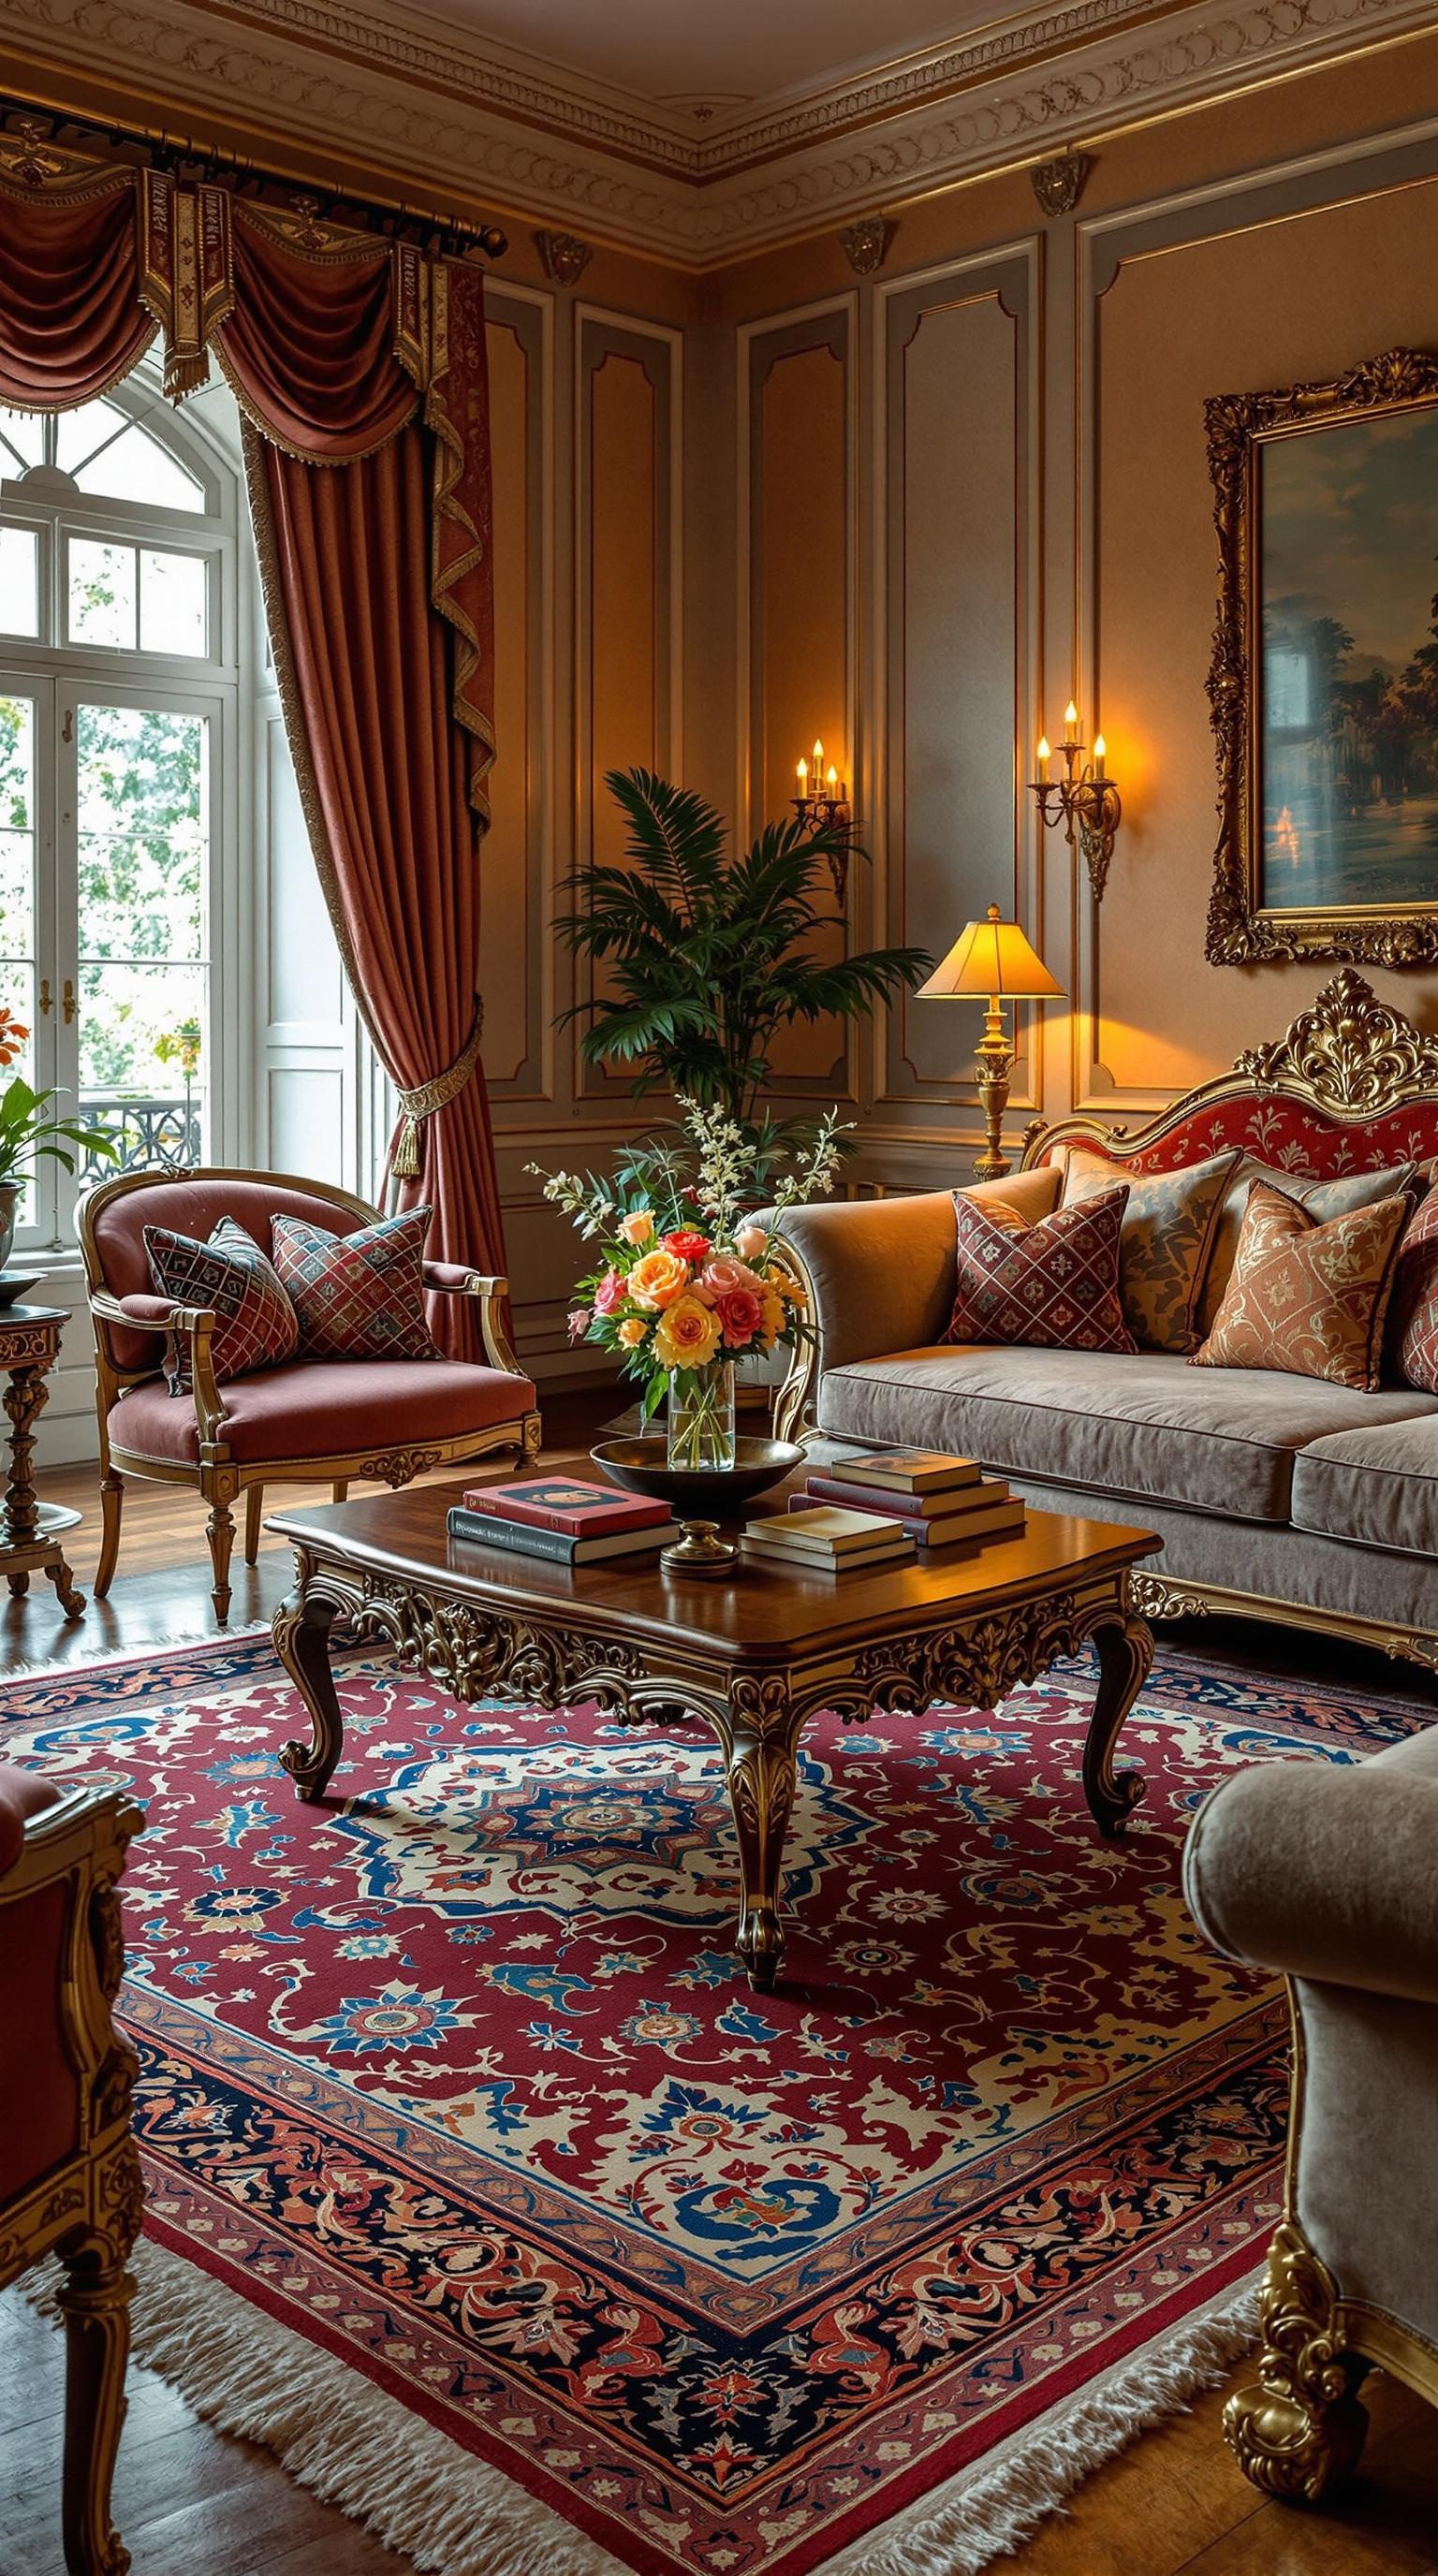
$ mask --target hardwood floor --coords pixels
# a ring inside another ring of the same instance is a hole
[[[1218,2432],[1224,2391],[1214,2391],[1094,2476],[1025,2548],[997,2563],[996,2576],[1438,2576],[1438,2443],[1432,2411],[1378,2372],[1364,2389],[1373,2425],[1361,2472],[1340,2505],[1314,2516],[1266,2503],[1238,2475]],[[413,2576],[409,2564],[291,2481],[266,2452],[212,2431],[163,2383],[137,2368],[116,2484],[116,2514],[139,2576]],[[0,1611],[0,1675],[211,1633],[202,1507],[195,1495],[135,1486],[128,1497],[120,1576],[109,1601],[67,1627],[46,1584]],[[0,2576],[63,2576],[58,2507],[64,2364],[60,2336],[12,2289],[0,2295]],[[1305,1667],[1301,1641],[1282,1632],[1211,1622],[1182,1639],[1211,1660],[1353,1680],[1366,1690],[1432,1698],[1423,1677],[1327,1646]],[[99,1542],[94,1470],[69,1468],[41,1475],[42,1498],[84,1508],[87,1520],[72,1536],[72,1565],[87,1591]],[[236,1567],[232,1627],[265,1618],[288,1584],[288,1552],[267,1540],[255,1569]],[[591,1436],[600,1411],[592,1397],[546,1407],[552,1446],[575,1447]],[[276,1510],[299,1489],[275,1489],[266,1500]]]

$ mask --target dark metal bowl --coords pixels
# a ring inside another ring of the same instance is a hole
[[[734,1469],[721,1473],[691,1472],[667,1468],[665,1439],[661,1434],[608,1440],[595,1446],[589,1454],[605,1475],[626,1489],[669,1502],[676,1518],[726,1519],[802,1465],[805,1453],[796,1445],[753,1437],[736,1439]]]

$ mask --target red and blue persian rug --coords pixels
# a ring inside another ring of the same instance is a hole
[[[716,1751],[703,1733],[623,1734],[593,1713],[466,1709],[372,1653],[346,1663],[347,1758],[323,1807],[300,1806],[275,1759],[298,1714],[267,1640],[250,1638],[25,1681],[0,1694],[10,1756],[125,1784],[149,1811],[127,1875],[125,2023],[142,2055],[138,2126],[150,2191],[138,2348],[219,2421],[269,2442],[297,2473],[446,2576],[773,2576],[965,2575],[1011,2544],[1097,2460],[1218,2373],[1247,2336],[1251,2276],[1275,2217],[1286,2108],[1286,2025],[1279,1993],[1207,1954],[1183,1907],[1178,1854],[1190,1814],[1220,1775],[1257,1759],[1355,1761],[1424,1721],[1421,1710],[1161,1660],[1123,1739],[1150,1790],[1122,1846],[1097,1839],[1079,1785],[1092,1671],[1070,1665],[986,1718],[957,1710],[808,1733],[787,1883],[792,1939],[781,1991],[752,1995],[731,1948],[738,1872]]]

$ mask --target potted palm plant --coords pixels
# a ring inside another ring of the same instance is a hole
[[[836,917],[819,906],[832,863],[852,848],[841,830],[811,829],[796,818],[766,826],[746,853],[730,852],[725,822],[705,799],[643,770],[610,771],[605,782],[628,822],[628,867],[589,862],[565,881],[579,902],[554,925],[573,947],[606,969],[606,991],[576,1003],[564,1018],[586,1020],[579,1051],[586,1062],[618,1061],[635,1067],[634,1092],[663,1089],[726,1112],[767,1160],[776,1162],[811,1134],[813,1121],[774,1122],[759,1110],[771,1083],[773,1042],[781,1028],[797,1020],[862,1017],[931,969],[927,951],[898,945],[824,961],[808,943]]]

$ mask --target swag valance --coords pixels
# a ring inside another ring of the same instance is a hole
[[[503,1267],[499,1202],[479,1049],[477,837],[487,820],[485,778],[493,756],[493,600],[490,467],[482,273],[472,261],[327,220],[303,197],[286,206],[237,194],[233,187],[59,147],[28,118],[0,131],[0,404],[54,412],[94,400],[127,374],[159,332],[165,392],[177,402],[207,381],[213,356],[244,414],[246,474],[287,727],[319,871],[355,994],[385,1068],[405,1103],[396,1162],[405,1198],[434,1201],[436,1256]],[[433,1320],[457,1355],[480,1355],[467,1300],[445,1300]]]

